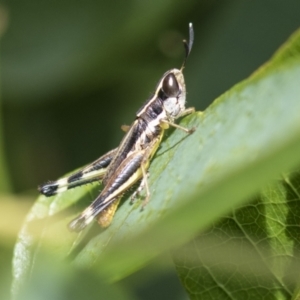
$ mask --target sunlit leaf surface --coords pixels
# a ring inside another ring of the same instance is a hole
[[[93,267],[109,280],[120,278],[138,268],[158,253],[186,242],[220,218],[245,203],[247,199],[272,180],[280,178],[282,173],[300,165],[300,83],[299,35],[296,35],[275,57],[273,61],[262,68],[255,74],[220,97],[203,113],[198,112],[182,120],[180,124],[187,127],[195,126],[197,130],[189,136],[178,130],[170,131],[162,143],[150,167],[150,177],[151,201],[142,213],[139,201],[132,205],[125,199],[117,212],[112,225],[104,231],[96,225],[79,236],[66,230],[67,222],[96,196],[99,188],[84,187],[75,189],[53,198],[39,197],[22,229],[15,251],[14,267],[15,285],[16,291],[30,274],[34,274],[36,266],[34,262],[45,249],[56,253],[63,258],[67,257],[77,265]],[[280,188],[275,185],[273,197],[271,191],[266,189],[254,205],[254,210],[261,218],[254,218],[251,208],[242,208],[243,213],[235,212],[227,221],[243,229],[249,221],[249,231],[254,225],[262,230],[253,233],[243,234],[241,239],[247,238],[247,243],[255,246],[249,237],[260,238],[264,235],[274,254],[284,256],[281,261],[272,265],[278,274],[278,283],[281,284],[284,273],[284,264],[291,263],[285,257],[292,254],[293,240],[289,240],[280,231],[285,230],[289,204],[286,197],[280,197]],[[259,210],[266,201],[275,203],[264,207],[270,211],[260,215]],[[298,211],[293,209],[295,215],[292,224],[297,227]],[[199,277],[185,276],[181,269],[181,278],[191,278],[194,283]],[[217,235],[231,228],[230,223],[225,230],[214,229]],[[260,228],[262,218],[265,219],[265,228]],[[285,201],[281,208],[277,201]],[[269,235],[277,237],[269,241]],[[252,282],[248,282],[249,286],[256,286]],[[291,289],[285,292],[291,295]],[[279,249],[286,248],[284,252]]]

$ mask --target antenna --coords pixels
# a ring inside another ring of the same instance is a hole
[[[194,39],[194,35],[193,24],[191,23],[189,23],[189,42],[188,42],[185,40],[183,40],[183,42],[185,50],[185,56],[181,69],[182,70],[184,69],[187,59],[191,51],[193,45]]]

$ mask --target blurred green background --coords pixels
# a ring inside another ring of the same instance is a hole
[[[194,23],[195,42],[185,70],[188,106],[195,106],[197,110],[203,110],[218,96],[236,83],[247,77],[267,60],[300,24],[300,2],[296,0],[213,1],[209,0],[163,1],[159,0],[147,1],[138,0],[118,1],[43,1],[33,0],[27,1],[11,0],[0,3],[1,55],[0,59],[1,75],[0,130],[0,192],[9,196],[0,198],[6,203],[16,201],[30,203],[37,194],[35,186],[48,180],[56,178],[95,159],[118,144],[122,135],[120,125],[131,123],[137,110],[151,93],[163,73],[169,69],[181,66],[184,52],[181,40],[188,37],[188,22]],[[163,293],[179,295],[180,287],[175,274],[169,271],[161,273],[161,277],[140,285],[136,290],[141,299],[153,299],[148,292],[159,288],[163,300]],[[15,237],[12,233],[7,241],[0,243],[4,267],[1,271],[1,287],[9,281],[10,258]],[[21,212],[6,218],[7,222],[16,222],[16,231],[24,216],[28,205]]]

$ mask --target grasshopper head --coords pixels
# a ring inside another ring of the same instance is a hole
[[[165,73],[159,84],[160,91],[159,95],[163,101],[163,105],[165,110],[167,114],[171,119],[175,119],[181,115],[185,111],[185,107],[186,91],[184,77],[182,73],[186,63],[186,61],[191,51],[193,45],[194,37],[194,33],[192,23],[189,23],[189,41],[184,40],[183,42],[185,49],[185,57],[182,66],[180,70],[176,69],[173,69]]]
[[[164,74],[163,78],[161,79],[159,88],[160,90],[159,95],[163,102],[163,106],[167,114],[171,119],[175,119],[180,116],[185,109],[186,91],[184,77],[182,71],[177,69],[172,69]]]

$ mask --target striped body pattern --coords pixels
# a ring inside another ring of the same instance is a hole
[[[97,219],[99,224],[103,227],[107,227],[111,222],[119,202],[123,194],[136,183],[140,180],[140,185],[132,196],[132,201],[144,188],[146,193],[142,208],[149,201],[150,193],[147,180],[149,164],[160,144],[164,134],[165,130],[171,126],[182,130],[189,134],[193,132],[194,128],[188,129],[175,124],[174,121],[178,118],[193,112],[193,108],[185,109],[186,95],[186,91],[183,70],[187,58],[191,50],[193,42],[193,31],[192,24],[190,24],[190,34],[189,43],[184,41],[186,52],[186,56],[181,69],[172,69],[166,72],[158,83],[154,95],[137,111],[135,120],[129,128],[124,129],[126,132],[118,148],[112,150],[107,153],[92,163],[68,177],[39,186],[39,191],[46,196],[51,196],[56,194],[78,186],[96,181],[102,181],[103,189],[97,198],[76,218],[69,225],[69,230],[77,232],[83,230],[92,220]]]

